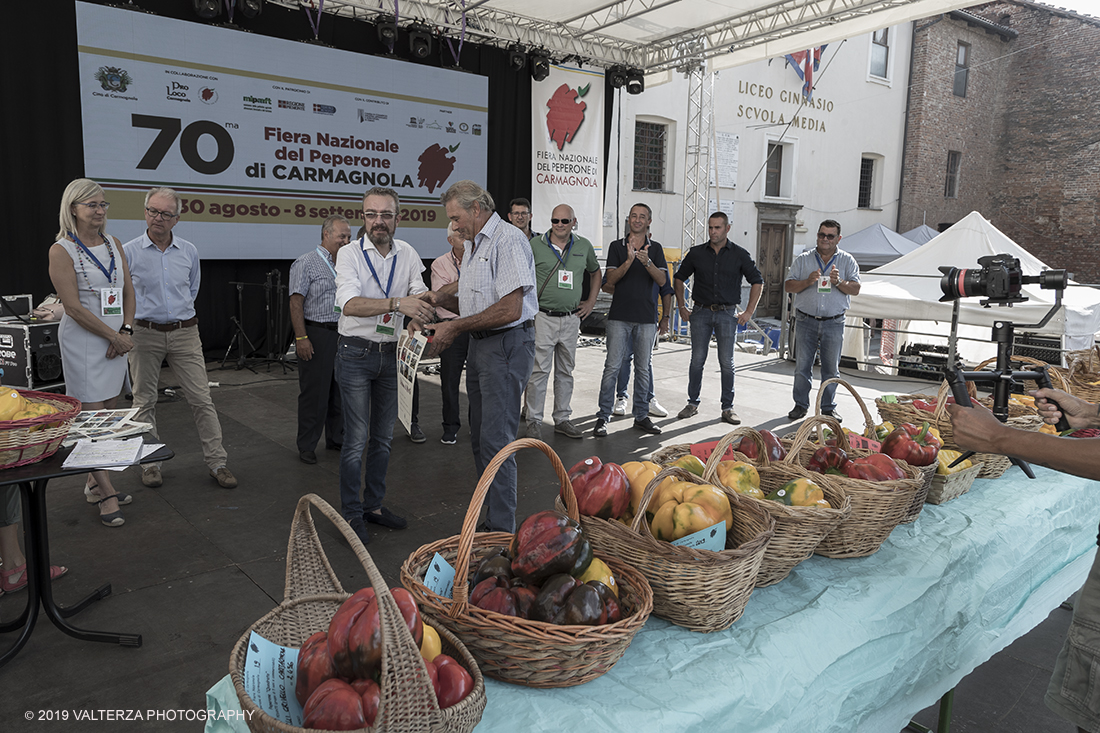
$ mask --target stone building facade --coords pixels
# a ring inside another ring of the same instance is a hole
[[[1100,48],[1100,20],[1025,0],[988,3],[915,22],[908,115],[897,231],[905,231],[923,223],[943,229],[975,209],[1011,238],[1052,267],[1069,269],[1079,282],[1100,283],[1100,70],[1093,61]]]

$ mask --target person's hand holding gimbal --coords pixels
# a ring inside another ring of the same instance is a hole
[[[1064,414],[1071,427],[1077,429],[1093,427],[1100,427],[1100,416],[1097,412],[1097,406],[1083,399],[1079,398],[1061,390],[1050,388],[1045,388],[1029,392],[1035,399],[1035,406],[1040,415],[1047,424],[1056,424],[1059,418]]]

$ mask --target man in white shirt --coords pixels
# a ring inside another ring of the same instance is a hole
[[[340,486],[342,514],[365,545],[370,540],[365,521],[396,529],[406,528],[408,522],[382,506],[394,424],[397,413],[397,341],[406,317],[420,323],[430,321],[435,309],[419,297],[427,290],[420,273],[425,269],[418,254],[408,243],[394,238],[399,210],[398,194],[392,189],[375,187],[365,194],[363,205],[366,235],[339,250],[336,260],[336,305],[341,311],[336,369],[344,411],[344,439],[341,453]],[[365,488],[360,492],[364,448],[366,452]]]

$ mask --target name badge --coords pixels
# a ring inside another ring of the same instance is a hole
[[[389,312],[379,316],[379,321],[376,326],[376,332],[380,334],[391,336],[395,334],[395,327],[396,321],[394,312]]]
[[[572,290],[574,286],[574,272],[567,270],[558,270],[558,287],[561,289]]]
[[[820,293],[827,293],[831,292],[832,288],[829,276],[823,276],[819,278],[817,290]]]
[[[106,316],[122,315],[122,288],[100,288],[101,302],[101,315]]]

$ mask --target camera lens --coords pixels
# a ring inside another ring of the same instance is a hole
[[[939,302],[946,302],[960,298],[986,294],[983,286],[982,269],[959,268],[942,266],[938,268],[943,275],[939,284],[944,295]]]

